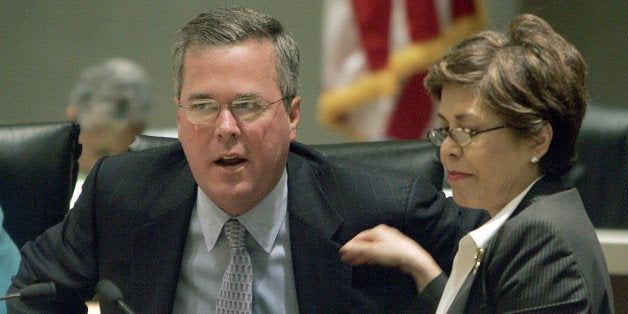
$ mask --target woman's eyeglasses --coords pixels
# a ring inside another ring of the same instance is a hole
[[[468,145],[472,143],[472,138],[477,135],[483,133],[504,128],[508,128],[510,126],[505,125],[482,130],[472,130],[464,128],[458,128],[450,130],[445,128],[439,128],[433,129],[428,132],[427,136],[430,141],[434,146],[439,147],[442,145],[447,136],[451,136],[454,142],[463,147]]]

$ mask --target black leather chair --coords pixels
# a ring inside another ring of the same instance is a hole
[[[444,170],[440,162],[437,148],[426,140],[410,140],[408,141],[389,141],[359,142],[311,145],[311,147],[325,155],[330,157],[354,160],[368,165],[385,169],[426,176],[438,189],[442,189]]]
[[[583,202],[594,225],[599,228],[613,228],[628,229],[628,109],[622,108],[603,107],[594,105],[590,105],[587,110],[577,142],[576,148],[580,164],[580,173],[576,174],[576,186],[582,196]]]
[[[78,124],[67,122],[6,125],[0,125],[0,201],[4,214],[4,227],[19,248],[26,242],[33,239],[47,229],[62,220],[68,209],[78,170],[78,159],[81,148],[78,142],[79,128]]]
[[[137,151],[155,147],[165,146],[179,142],[177,138],[156,136],[144,135],[137,135],[134,140],[129,146],[129,151]]]
[[[401,171],[418,175],[423,175],[430,179],[438,189],[442,189],[444,171],[440,162],[437,149],[426,140],[415,140],[413,141],[394,141],[362,142],[309,145],[313,148],[326,156],[353,160],[358,162],[388,170]],[[153,147],[171,144],[177,142],[179,139],[142,135],[138,135],[128,149],[135,151]]]

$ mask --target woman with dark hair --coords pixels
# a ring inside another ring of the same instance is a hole
[[[421,294],[413,305],[420,310],[427,306],[438,313],[481,312],[570,312],[606,313],[614,311],[608,270],[595,232],[576,189],[566,186],[564,177],[569,171],[575,158],[575,141],[586,109],[585,64],[578,50],[553,30],[549,24],[534,15],[527,14],[514,18],[506,33],[488,31],[479,33],[459,43],[431,67],[424,83],[428,91],[439,105],[440,128],[429,131],[428,137],[435,146],[440,147],[440,158],[447,172],[454,199],[461,206],[486,209],[494,218],[461,239],[450,276],[446,276],[425,250],[396,229],[382,225],[361,233],[341,248],[342,259],[353,265],[380,264],[399,268],[413,277]]]

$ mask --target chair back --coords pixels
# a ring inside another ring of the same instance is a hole
[[[591,220],[596,227],[628,229],[628,177],[628,109],[622,108],[603,107],[589,104],[576,144],[577,157],[579,161],[580,171],[575,177],[575,183]]]
[[[430,179],[437,189],[442,189],[443,183],[444,170],[442,164],[440,163],[438,149],[427,140],[423,139],[419,140],[406,140],[384,141],[362,142],[355,142],[332,144],[325,144],[311,145],[310,147],[329,157],[341,158],[353,160],[370,166],[395,171],[399,171],[416,175],[422,175]]]
[[[79,128],[78,124],[70,122],[54,122],[48,123],[5,125],[0,125],[0,204],[4,213],[4,227],[19,248],[26,242],[34,239],[45,230],[61,221],[69,208],[69,204],[78,172],[78,158],[80,154],[81,148],[78,142]]]

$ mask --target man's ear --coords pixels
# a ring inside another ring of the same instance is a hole
[[[543,126],[540,132],[533,136],[532,141],[532,146],[531,148],[535,157],[539,159],[545,155],[548,150],[553,137],[553,129],[551,124],[546,122]]]
[[[292,140],[293,141],[296,139],[297,129],[298,124],[300,120],[300,104],[301,98],[300,96],[296,96],[292,101],[291,106],[288,112],[288,114],[290,122],[290,128]]]
[[[77,113],[76,112],[76,108],[73,106],[71,105],[67,107],[66,112],[66,119],[69,121],[76,121],[77,116],[76,118]]]
[[[177,110],[180,108],[178,108],[180,101],[179,97],[175,96],[173,98],[173,102],[176,107],[177,105],[176,116],[177,126],[179,126],[179,118],[180,110]]]

